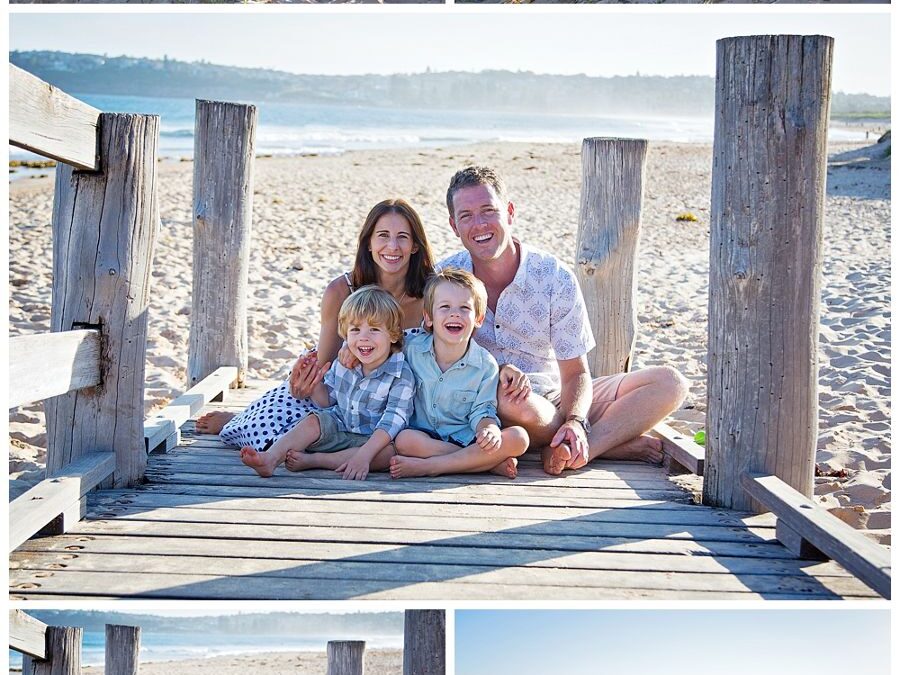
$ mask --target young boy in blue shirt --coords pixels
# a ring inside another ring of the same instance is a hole
[[[483,321],[486,313],[487,295],[483,283],[470,273],[454,268],[447,268],[438,272],[427,282],[424,293],[424,323],[428,332],[408,338],[403,351],[416,379],[414,413],[408,429],[401,431],[395,441],[396,455],[390,459],[390,471],[393,478],[490,471],[512,478],[516,476],[516,457],[525,452],[529,443],[527,432],[521,427],[510,427],[501,431],[496,409],[499,368],[494,358],[471,338],[474,331]]]
[[[346,479],[365,480],[370,470],[385,470],[393,453],[391,443],[408,422],[412,413],[414,378],[402,352],[401,308],[390,293],[375,285],[359,288],[344,301],[338,317],[338,330],[358,364],[350,370],[336,361],[310,396],[322,409],[314,411],[281,436],[263,453],[250,446],[243,447],[240,454],[242,462],[264,477],[270,477],[289,453],[334,453],[352,447],[359,449],[335,468]],[[305,468],[313,468],[316,462],[310,462]]]

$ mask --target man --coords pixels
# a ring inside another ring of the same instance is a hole
[[[467,167],[453,176],[447,195],[450,226],[466,249],[442,261],[439,267],[454,266],[473,272],[485,285],[488,295],[488,312],[483,325],[474,333],[478,343],[492,353],[502,368],[498,412],[503,424],[525,427],[534,446],[541,448],[544,471],[557,476],[564,468],[577,469],[596,458],[658,462],[662,461],[662,441],[643,435],[680,405],[687,393],[687,382],[674,368],[658,367],[591,379],[585,355],[595,346],[582,295],[573,273],[550,254],[530,248],[511,236],[515,209],[498,174],[488,167]],[[523,386],[525,373],[532,389]]]

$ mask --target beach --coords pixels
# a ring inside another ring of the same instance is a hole
[[[174,661],[162,661],[142,662],[139,669],[143,675],[169,675],[173,673],[199,675],[245,675],[249,673],[258,673],[266,675],[323,675],[327,668],[327,658],[325,652],[263,652],[259,653],[232,655]],[[398,675],[402,673],[403,659],[401,650],[366,650],[364,664],[366,675]],[[85,675],[102,675],[105,669],[101,666],[86,666],[81,669]]]
[[[318,339],[319,298],[327,282],[352,266],[358,229],[372,204],[391,196],[405,197],[420,213],[438,260],[459,248],[448,223],[444,196],[452,172],[470,163],[495,165],[505,177],[516,209],[515,235],[573,263],[580,204],[581,168],[578,144],[487,143],[449,148],[355,151],[335,156],[258,158],[255,168],[249,310],[250,378],[285,378],[298,352]],[[825,215],[819,356],[819,430],[815,499],[845,521],[890,544],[890,160],[859,144],[832,144]],[[653,142],[649,149],[636,289],[639,326],[633,367],[671,364],[691,380],[691,395],[672,417],[672,425],[689,434],[703,428],[705,409],[711,145]],[[192,162],[167,160],[160,163],[159,189],[162,224],[153,265],[146,379],[146,413],[152,413],[184,390],[191,300]],[[36,177],[10,184],[10,335],[50,330],[52,179]],[[42,407],[38,404],[10,411],[10,475],[29,483],[41,478],[45,438]],[[697,222],[678,222],[675,217],[689,211]],[[10,495],[22,491],[18,480]]]

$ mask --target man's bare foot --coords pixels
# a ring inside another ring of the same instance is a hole
[[[195,428],[198,433],[218,435],[222,429],[236,414],[224,411],[214,411],[205,414],[198,418],[195,423]]]
[[[261,453],[250,446],[243,446],[240,451],[240,457],[242,462],[249,467],[254,469],[261,477],[268,477],[272,476],[276,467],[272,465],[275,456],[269,456],[268,453]]]
[[[663,461],[662,440],[651,436],[642,435],[616,446],[600,456],[600,459],[634,461],[642,461],[654,464],[659,464]]]
[[[490,469],[490,473],[511,479],[515,479],[517,476],[517,458],[511,457]]]
[[[307,470],[315,468],[313,454],[302,451],[289,450],[285,459],[285,466],[289,471],[296,472]]]
[[[566,443],[560,443],[557,447],[546,446],[541,450],[544,472],[550,475],[556,476],[561,474],[566,465],[567,461],[571,459],[571,450]]]
[[[429,463],[427,459],[399,455],[395,455],[390,460],[390,466],[389,470],[392,478],[420,477],[429,475]]]

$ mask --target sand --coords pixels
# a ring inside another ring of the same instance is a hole
[[[256,165],[249,317],[250,377],[285,377],[298,350],[318,337],[318,300],[327,281],[351,267],[357,231],[371,205],[389,196],[404,196],[419,210],[438,258],[457,250],[456,240],[448,226],[443,194],[454,170],[473,162],[497,165],[506,176],[517,213],[516,233],[531,244],[573,258],[579,210],[581,171],[578,145],[509,143],[462,146],[443,149],[351,152],[339,157],[260,158]],[[890,539],[890,163],[856,144],[833,145],[826,210],[820,351],[820,429],[817,457],[816,499],[841,518],[887,544]],[[711,146],[699,144],[653,143],[649,152],[637,294],[639,330],[634,366],[672,364],[692,381],[691,394],[672,424],[691,433],[703,427],[704,414]],[[154,265],[146,381],[147,413],[184,391],[191,290],[191,162],[167,161],[160,165],[161,230]],[[49,330],[52,181],[34,178],[10,184],[10,333],[14,335]],[[45,437],[40,405],[10,411],[11,474],[34,481],[40,475]],[[679,223],[674,218],[685,210],[697,216],[699,222]]]
[[[195,675],[243,675],[259,673],[267,675],[325,675],[327,668],[327,660],[325,652],[273,652],[242,655],[238,655],[164,662],[142,662],[140,668],[141,675],[167,675],[187,673]],[[367,650],[365,654],[365,671],[367,675],[401,675],[403,663],[402,650]],[[84,667],[82,671],[85,675],[101,675],[104,671],[103,667]]]

